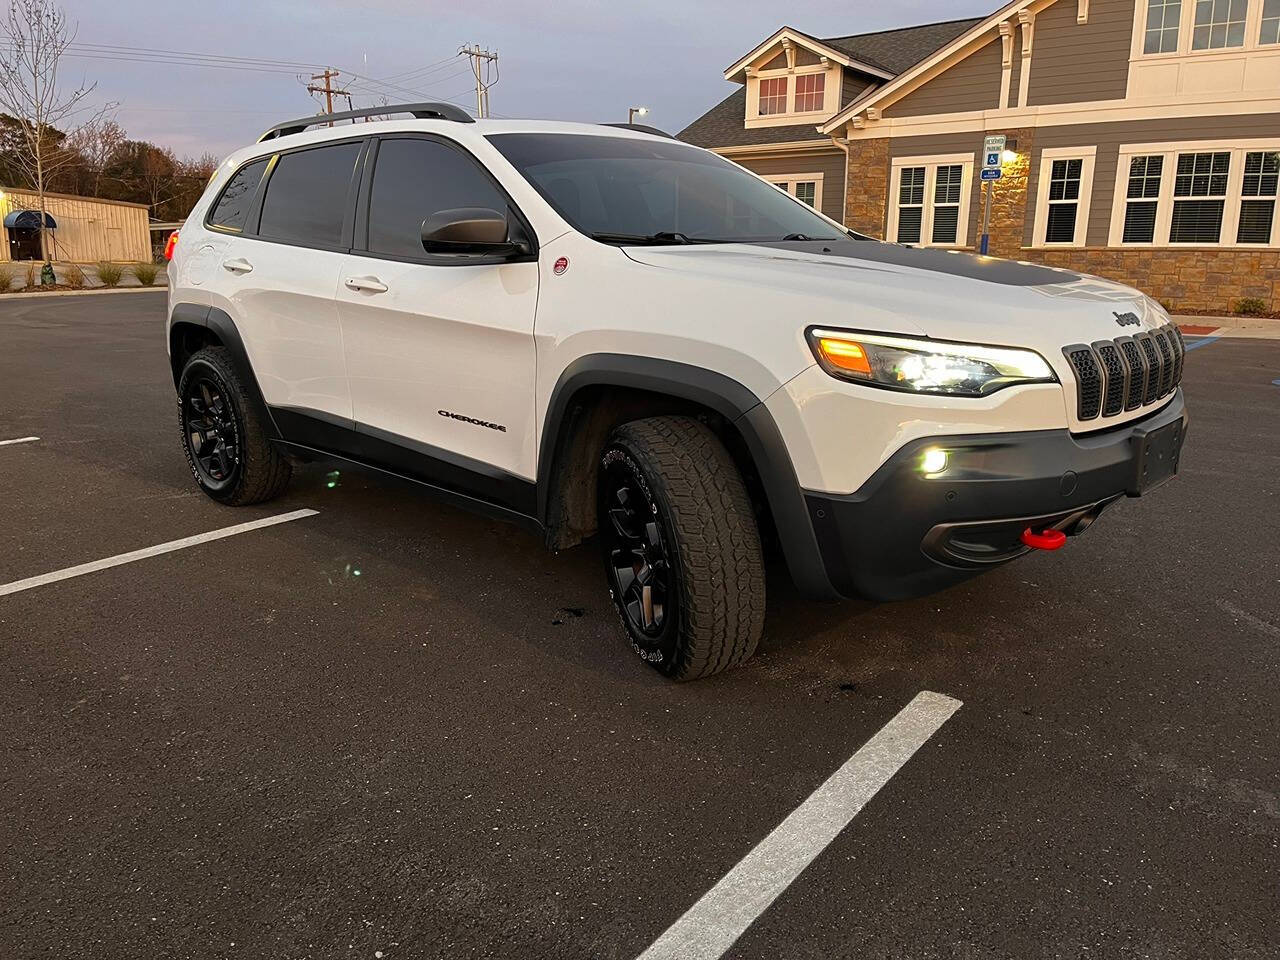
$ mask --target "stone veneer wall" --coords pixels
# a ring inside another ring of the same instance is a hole
[[[1017,160],[1002,165],[1002,179],[994,181],[990,222],[990,256],[1024,260],[1022,245],[1024,225],[1028,210],[1028,196],[1032,156],[1034,152],[1034,128],[989,130],[987,134],[1004,134],[1010,143],[1016,140]],[[973,247],[979,248],[982,231],[981,193],[979,195],[977,228],[974,233]],[[979,175],[975,166],[975,179]]]
[[[1022,250],[1019,258],[1100,276],[1134,286],[1148,294],[1174,313],[1219,315],[1230,312],[1241,298],[1259,298],[1273,311],[1280,311],[1280,250],[1226,250],[1213,248],[1124,250],[1112,248],[1087,248],[1071,250]]]
[[[888,138],[871,139],[849,143],[849,150],[845,225],[857,231],[879,239],[884,239],[890,170]]]

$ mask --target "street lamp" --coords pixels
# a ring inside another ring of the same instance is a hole
[[[634,124],[636,115],[643,117],[649,113],[649,109],[645,106],[635,106],[629,108],[628,115],[628,124]]]

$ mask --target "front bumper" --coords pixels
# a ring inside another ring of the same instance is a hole
[[[1025,529],[1058,529],[1070,536],[1083,532],[1104,509],[1122,497],[1142,495],[1150,445],[1158,439],[1174,473],[1188,423],[1183,395],[1180,389],[1165,407],[1148,417],[1097,434],[1073,435],[1067,429],[923,438],[907,444],[886,461],[858,491],[845,497],[805,491],[805,500],[827,576],[838,594],[881,600],[909,599],[943,589],[1028,552],[1019,537]],[[933,446],[949,452],[947,470],[927,478],[919,469],[923,453]]]

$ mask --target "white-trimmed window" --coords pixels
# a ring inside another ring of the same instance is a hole
[[[1082,247],[1086,245],[1097,146],[1047,149],[1042,151],[1034,230],[1035,245]]]
[[[1266,245],[1271,243],[1275,228],[1275,212],[1278,182],[1280,178],[1280,151],[1253,151],[1245,154],[1241,207],[1236,242],[1242,245]]]
[[[968,222],[972,188],[973,156],[968,154],[929,157],[897,158],[893,162],[888,230],[888,238],[893,242],[925,247],[964,247],[968,239]]]
[[[1280,44],[1280,0],[1265,0],[1262,15],[1259,45]]]
[[[1164,156],[1157,154],[1130,157],[1128,173],[1125,184],[1124,216],[1122,242],[1128,244],[1149,244],[1154,242],[1161,190]]]
[[[762,78],[759,82],[759,103],[758,112],[760,116],[771,116],[788,112],[788,77]]]
[[[1174,198],[1169,240],[1170,244],[1216,245],[1221,242],[1231,164],[1231,153],[1227,151],[1212,152],[1187,152],[1178,154],[1174,185]]]
[[[1192,42],[1192,50],[1219,49],[1241,47],[1245,45],[1248,0],[1196,0]]]
[[[1133,35],[1132,57],[1178,58],[1192,56],[1219,57],[1237,52],[1273,48],[1280,43],[1280,0],[1138,0]]]
[[[826,73],[809,73],[797,75],[794,109],[796,113],[823,111]]]
[[[1175,53],[1178,49],[1182,9],[1182,0],[1149,0],[1144,37],[1144,54]]]
[[[801,173],[785,175],[767,175],[762,178],[773,184],[786,193],[816,209],[821,210],[824,174],[820,173]]]
[[[1234,141],[1121,146],[1119,168],[1110,240],[1111,246],[1280,247],[1280,233],[1276,227],[1277,188],[1280,183],[1280,141],[1242,140]]]

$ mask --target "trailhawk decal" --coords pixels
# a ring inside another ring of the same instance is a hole
[[[464,422],[502,432],[507,432],[506,426],[470,417],[441,409],[437,411],[440,416]]]

